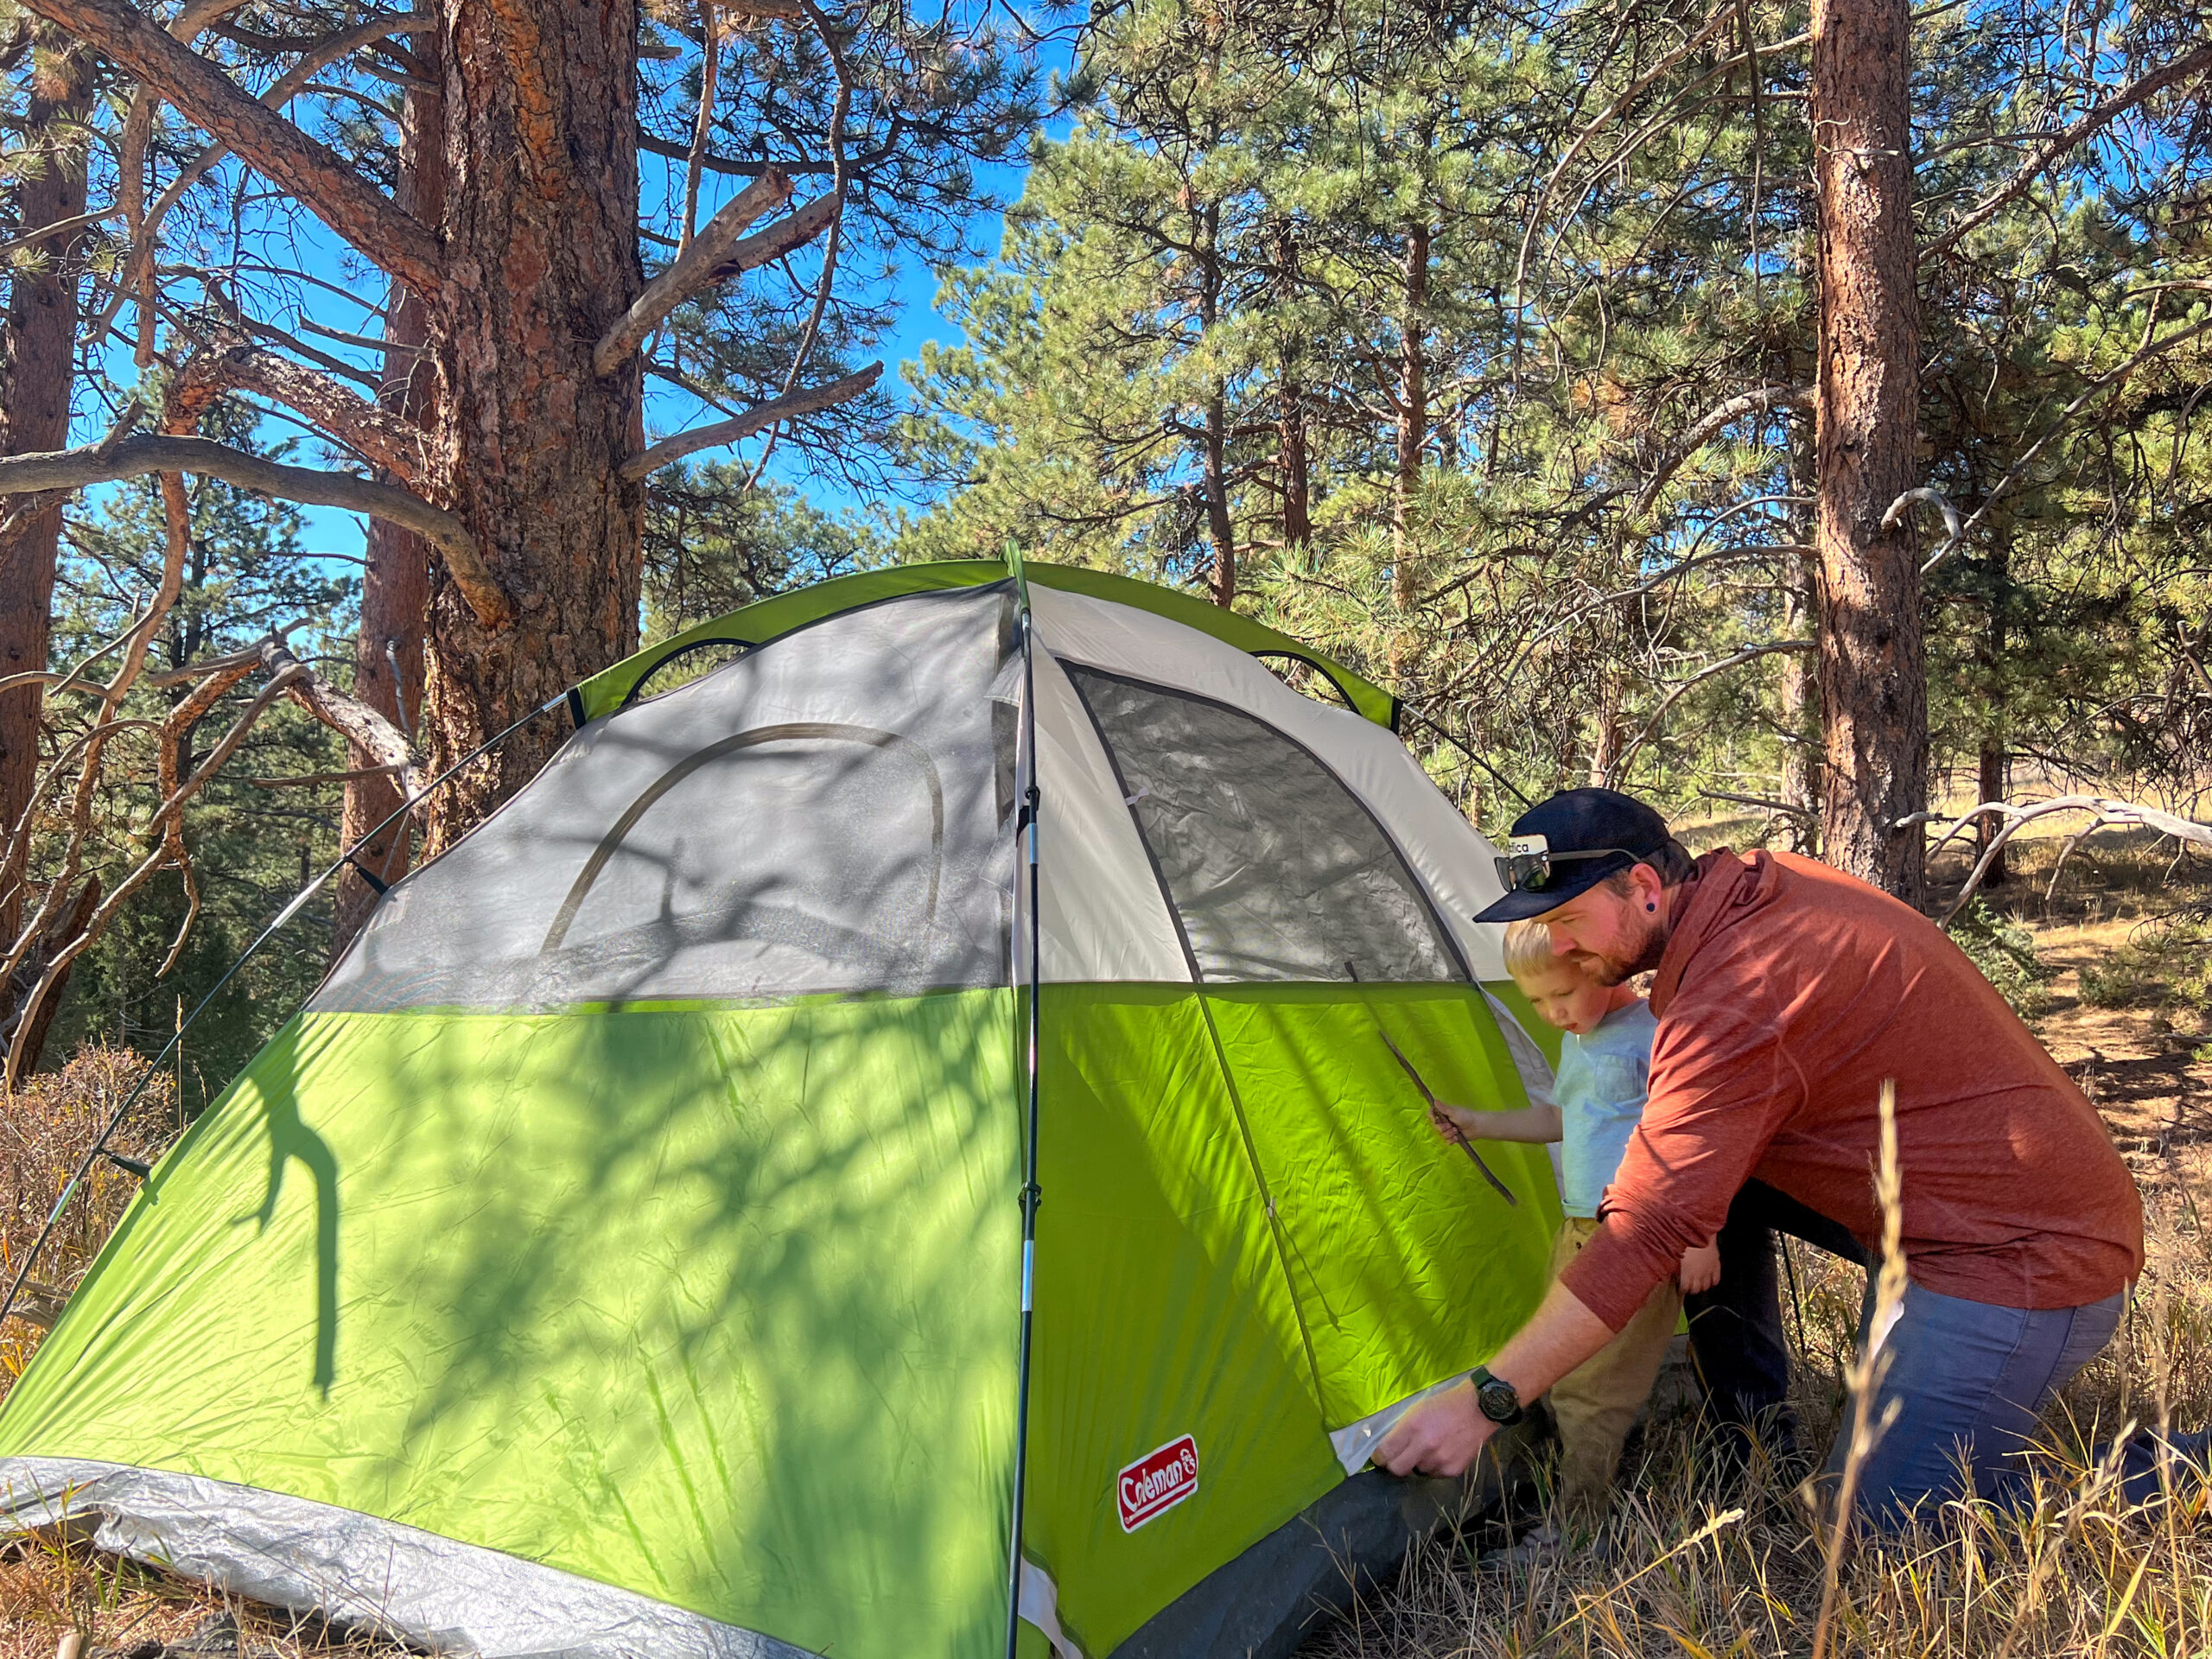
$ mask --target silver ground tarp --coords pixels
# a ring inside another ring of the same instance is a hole
[[[0,1535],[57,1532],[268,1605],[319,1614],[337,1626],[367,1627],[439,1653],[484,1655],[484,1659],[810,1659],[805,1649],[586,1579],[354,1511],[200,1477],[86,1460],[0,1458]]]

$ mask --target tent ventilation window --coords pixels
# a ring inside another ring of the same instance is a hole
[[[1338,981],[1414,982],[1457,981],[1465,978],[1426,896],[1368,809],[1308,750],[1260,720],[1209,700],[1069,664],[1064,664],[1095,719],[1201,978],[1210,982]]]

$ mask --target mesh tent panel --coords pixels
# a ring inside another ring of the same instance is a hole
[[[917,992],[1007,982],[1013,872],[1009,721],[999,705],[1019,681],[1001,672],[1009,648],[1009,599],[1002,588],[917,595],[826,620],[753,652],[696,682],[588,726],[526,789],[450,851],[396,885],[310,1006],[321,1012],[428,1007],[533,1007],[677,998],[743,999],[814,993]]]
[[[1423,893],[1370,812],[1308,750],[1257,718],[1209,700],[1065,663],[1096,722],[1202,977],[1209,981],[1347,981],[1351,965],[1363,981],[1421,982],[1465,978]]]

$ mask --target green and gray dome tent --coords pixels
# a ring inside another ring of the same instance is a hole
[[[1021,1316],[1028,915],[1016,859],[1029,760],[1018,587],[1003,565],[967,563],[871,572],[755,605],[607,671],[572,696],[581,728],[532,783],[447,854],[396,885],[316,995],[160,1163],[0,1414],[0,1488],[18,1529],[75,1518],[105,1546],[267,1599],[486,1655],[989,1656],[1006,1642]],[[1386,694],[1249,620],[1133,581],[1033,565],[1034,772],[1041,798],[1035,1313],[1019,1593],[1026,1646],[1090,1656],[1243,1650],[1303,1610],[1318,1537],[1398,1516],[1406,1489],[1359,1469],[1403,1402],[1479,1362],[1537,1300],[1558,1209],[1541,1149],[1490,1147],[1515,1206],[1435,1138],[1383,1033],[1448,1096],[1516,1106],[1543,1065],[1482,984],[1502,978],[1497,942],[1466,919],[1497,891],[1490,852],[1392,735]],[[709,639],[742,654],[659,696],[649,676]],[[1299,661],[1349,709],[1294,691],[1255,653]]]

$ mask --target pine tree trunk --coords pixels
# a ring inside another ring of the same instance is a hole
[[[67,443],[80,269],[86,232],[57,234],[41,245],[35,265],[17,265],[10,287],[5,395],[0,398],[1,445],[9,454],[61,449]],[[87,198],[85,159],[54,136],[86,118],[92,95],[90,55],[54,24],[35,25],[35,67],[25,124],[30,145],[44,149],[42,166],[17,187],[18,223],[29,231],[84,213]],[[48,666],[52,598],[63,507],[58,499],[47,505],[17,500],[0,505],[0,677],[42,671]],[[42,688],[34,683],[0,693],[0,847],[4,847],[25,809],[38,773]],[[23,916],[22,893],[0,891],[0,942],[13,940]]]
[[[1279,383],[1277,431],[1284,541],[1294,553],[1304,550],[1312,540],[1310,456],[1307,443],[1305,387],[1287,368]]]
[[[1783,828],[1787,850],[1817,856],[1819,845],[1821,726],[1815,662],[1805,653],[1791,653],[1783,656],[1778,693],[1780,720],[1786,734],[1781,759],[1781,800],[1794,810],[1784,815]],[[1791,553],[1783,564],[1783,635],[1819,640],[1819,617],[1815,567],[1807,554]],[[1813,436],[1807,422],[1792,420],[1789,442],[1792,493],[1809,497],[1815,493]],[[1791,505],[1789,519],[1792,541],[1803,547],[1814,543],[1816,518],[1809,503]]]
[[[370,521],[355,657],[354,696],[410,733],[416,731],[421,721],[430,549],[420,536],[382,520]],[[432,370],[424,353],[431,337],[425,306],[404,284],[390,287],[385,333],[393,347],[386,353],[379,401],[427,429],[435,424]],[[425,223],[439,223],[445,207],[443,99],[436,91],[410,89],[404,107],[396,200]],[[405,872],[410,856],[410,824],[406,818],[370,837],[401,803],[399,789],[387,776],[352,779],[345,788],[340,844],[359,849],[357,857],[388,885]],[[375,905],[377,890],[350,869],[340,877],[332,948],[333,961],[347,947]],[[348,765],[357,770],[372,765],[372,757],[355,746]],[[417,36],[413,48],[418,57],[435,53],[432,37]]]
[[[1916,543],[1907,518],[1885,530],[1884,515],[1916,480],[1918,366],[1909,113],[1909,0],[1815,0],[1809,118],[1816,144],[1821,304],[1817,404],[1818,545],[1821,632],[1819,662],[1826,760],[1821,823],[1823,854],[1833,864],[1914,903],[1923,887],[1924,836],[1891,825],[1924,806],[1926,793],[1926,688]]]
[[[1228,499],[1227,416],[1225,390],[1217,382],[1206,403],[1204,470],[1204,484],[1209,531],[1214,551],[1211,592],[1214,602],[1225,609],[1232,606],[1236,593],[1237,574],[1234,526]]]
[[[1419,599],[1421,585],[1410,518],[1420,480],[1428,425],[1426,326],[1432,230],[1426,223],[1408,226],[1405,245],[1399,383],[1396,393],[1396,450],[1393,502],[1394,599],[1401,613],[1409,612]]]
[[[487,632],[442,569],[433,578],[423,732],[438,771],[637,645],[643,489],[620,471],[643,441],[639,369],[635,359],[602,381],[592,370],[594,346],[642,288],[635,226],[639,194],[633,76],[638,15],[632,0],[496,0],[483,5],[442,0],[446,278],[431,320],[438,383],[430,493],[466,523],[517,610],[513,626]],[[529,779],[566,735],[566,720],[557,712],[538,717],[437,793],[426,810],[425,851],[435,854]]]
[[[1217,378],[1211,384],[1205,405],[1202,464],[1204,504],[1213,553],[1213,565],[1210,584],[1213,601],[1225,609],[1232,606],[1237,586],[1236,549],[1228,495],[1228,417],[1225,386]],[[1202,328],[1209,331],[1217,323],[1224,284],[1218,251],[1219,209],[1210,205],[1198,214],[1198,261],[1199,283],[1198,309]]]
[[[1980,745],[1978,759],[1979,803],[2007,799],[2010,788],[2010,753],[1997,740],[1986,738]],[[2009,879],[2005,851],[2000,848],[1984,876],[1984,887],[1999,885]],[[1986,817],[1980,822],[1978,838],[1981,853],[1986,855],[1990,842],[2000,826],[1996,820]]]

